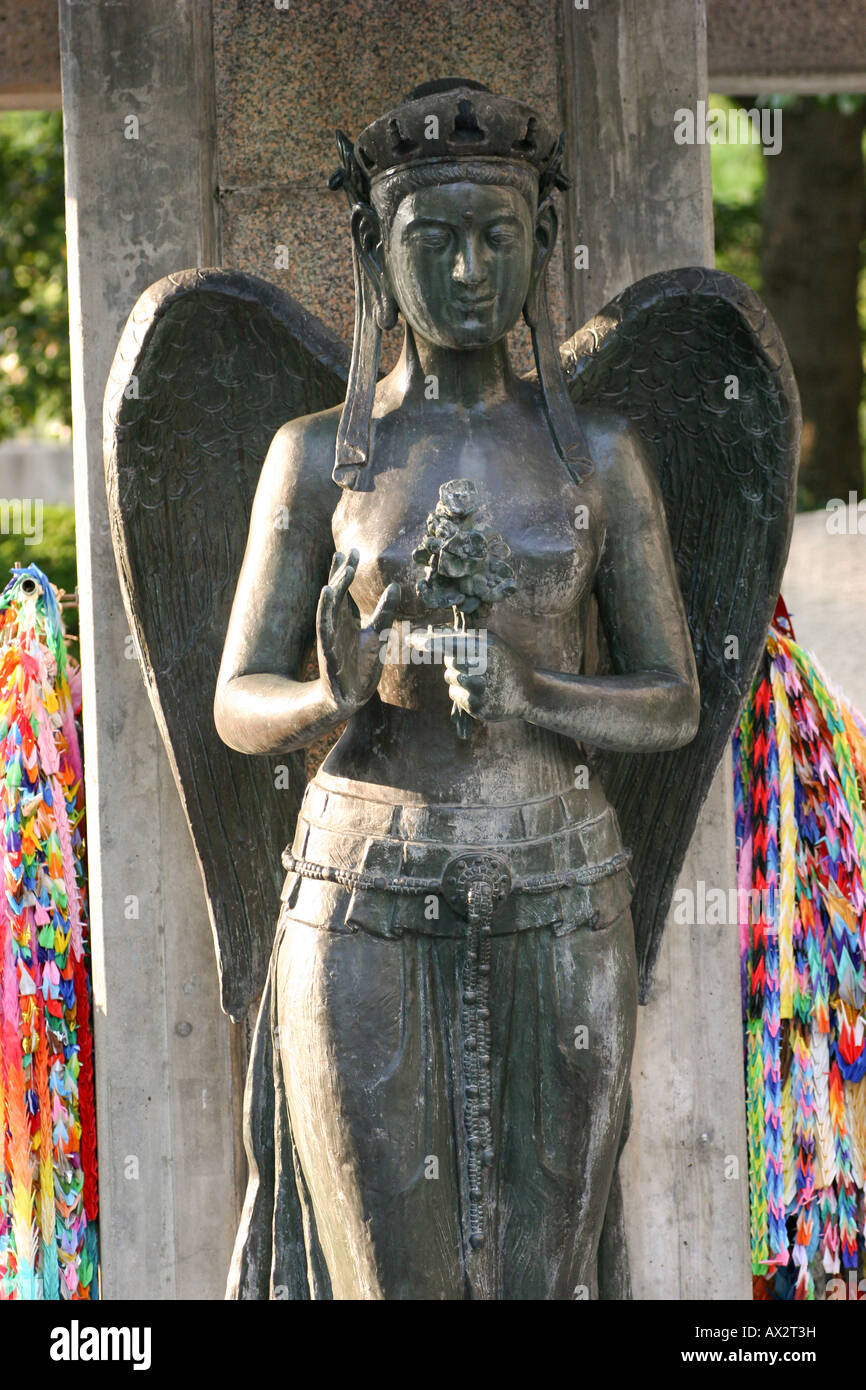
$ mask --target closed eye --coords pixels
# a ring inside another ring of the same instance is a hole
[[[412,242],[426,249],[437,250],[443,250],[451,244],[452,234],[448,228],[442,227],[427,226],[413,228],[411,232]]]
[[[517,239],[518,233],[514,227],[506,224],[495,224],[487,230],[487,239],[491,246],[502,246],[514,243]]]

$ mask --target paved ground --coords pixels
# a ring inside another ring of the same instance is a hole
[[[797,640],[815,654],[826,674],[862,712],[866,713],[866,534],[836,535],[827,532],[827,514],[824,510],[798,515],[782,591],[791,616]],[[866,533],[866,515],[860,521]]]

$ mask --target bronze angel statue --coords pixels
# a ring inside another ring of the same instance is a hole
[[[536,110],[465,79],[427,82],[351,140],[339,134],[340,166],[330,184],[348,194],[356,300],[353,352],[277,288],[234,270],[192,270],[165,277],[138,300],[118,349],[105,399],[107,480],[120,577],[148,688],[188,816],[207,892],[226,1009],[237,1020],[260,997],[244,1103],[249,1186],[229,1280],[229,1297],[313,1299],[561,1299],[629,1296],[617,1164],[625,1132],[638,997],[645,999],[673,886],[714,770],[751,683],[776,599],[792,526],[799,418],[795,381],[779,333],[758,297],[735,278],[700,267],[664,272],[633,284],[556,351],[545,278],[557,235],[556,191],[567,187],[562,140]],[[537,370],[523,377],[510,364],[508,335],[522,315],[530,327]],[[305,790],[302,750],[343,728]],[[379,374],[380,335],[403,320],[398,364]]]

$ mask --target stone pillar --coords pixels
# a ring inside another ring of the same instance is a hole
[[[633,1295],[637,1299],[717,1299],[750,1297],[745,1114],[736,927],[681,927],[669,920],[651,1003],[640,1011],[633,1079],[634,1125],[621,1165]],[[704,0],[589,0],[583,5],[561,0],[565,108],[575,181],[565,214],[566,266],[574,263],[567,251],[580,244],[588,248],[588,269],[574,272],[567,289],[572,331],[631,282],[653,272],[690,264],[713,265],[712,204],[708,147],[674,144],[674,112],[708,96]],[[698,824],[679,883],[694,892],[697,879],[726,890],[736,886],[730,754],[723,759]]]
[[[60,0],[73,388],[74,463],[81,622],[91,927],[93,940],[102,1288],[104,1298],[221,1298],[237,1216],[232,1107],[231,1026],[220,1010],[213,953],[201,882],[179,801],[128,636],[108,527],[102,460],[102,399],[109,368],[124,323],[140,292],[168,271],[218,261],[215,223],[210,8],[205,0],[113,0],[109,5]]]

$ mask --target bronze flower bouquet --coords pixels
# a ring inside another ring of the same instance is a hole
[[[500,535],[478,520],[479,499],[476,485],[469,479],[455,479],[441,485],[435,510],[427,516],[427,533],[413,554],[415,563],[425,566],[423,577],[416,582],[416,592],[429,610],[452,608],[454,633],[466,633],[466,615],[476,614],[476,622],[486,616],[492,604],[516,591],[513,572],[507,562],[511,551]],[[472,727],[472,717],[452,703],[451,717],[459,738],[468,740]]]

